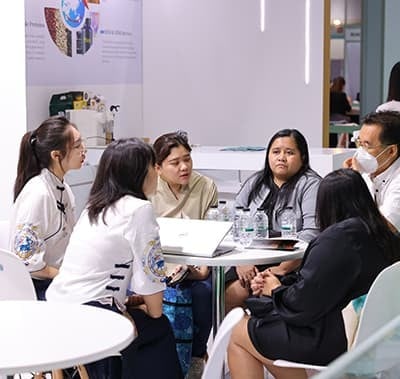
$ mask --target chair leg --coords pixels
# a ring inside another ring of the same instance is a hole
[[[80,377],[80,379],[89,379],[89,376],[86,369],[84,365],[81,365],[77,366],[77,369],[79,373]]]
[[[63,379],[64,377],[63,371],[60,369],[56,369],[58,370],[53,370],[51,374],[52,378],[53,379]]]

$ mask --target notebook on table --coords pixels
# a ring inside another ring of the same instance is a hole
[[[232,226],[232,222],[204,220],[158,217],[157,221],[160,227],[160,239],[163,250],[171,254],[204,257],[213,257],[230,251],[235,247],[232,245],[220,245],[223,240],[230,230]]]
[[[287,250],[292,251],[298,248],[296,245],[299,241],[298,239],[294,238],[290,238],[276,237],[278,238],[254,239],[253,240],[250,245],[245,248],[250,249],[255,249],[278,250]]]

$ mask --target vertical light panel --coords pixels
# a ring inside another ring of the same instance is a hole
[[[305,0],[305,27],[304,31],[305,43],[305,66],[304,79],[306,84],[309,84],[310,80],[310,1],[312,0]]]
[[[260,0],[260,31],[263,32],[265,31],[265,0]]]

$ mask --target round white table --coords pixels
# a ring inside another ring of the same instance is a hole
[[[127,318],[112,311],[86,305],[77,305],[53,302],[39,301],[0,301],[0,375],[11,375],[24,372],[39,372],[68,367],[92,362],[116,354],[129,345],[134,337],[134,326]]]
[[[214,337],[224,316],[225,298],[225,267],[229,266],[252,265],[257,265],[275,263],[279,263],[283,261],[302,258],[307,246],[306,242],[299,242],[296,249],[292,251],[283,250],[251,249],[235,248],[230,252],[214,257],[203,257],[173,254],[172,252],[164,251],[164,258],[166,262],[176,264],[203,265],[212,267],[213,294],[213,298],[212,302],[213,306],[212,314],[213,324],[213,329]]]

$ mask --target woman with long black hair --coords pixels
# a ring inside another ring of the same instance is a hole
[[[282,215],[287,210],[291,210],[295,213],[297,234],[300,239],[308,242],[319,233],[315,223],[315,209],[318,186],[321,179],[319,175],[310,168],[307,142],[303,135],[296,129],[283,129],[273,135],[267,148],[264,168],[256,173],[247,180],[236,197],[236,206],[250,207],[250,215],[254,214],[259,207],[268,215],[270,235],[275,235],[280,233]],[[249,296],[250,282],[263,267],[248,266],[230,268],[226,276],[226,307],[227,311],[237,306],[242,306],[245,299]],[[297,268],[301,261],[297,260],[282,263],[278,266],[271,268],[276,275],[283,275]]]
[[[11,219],[10,244],[10,249],[24,262],[32,277],[38,299],[44,301],[44,294],[51,281],[55,277],[62,262],[67,244],[75,222],[75,202],[73,193],[64,179],[65,174],[72,169],[79,169],[84,162],[86,150],[80,134],[75,125],[63,117],[55,116],[45,120],[36,130],[26,132],[21,141],[16,181],[14,187],[14,202]]]
[[[131,138],[111,142],[102,155],[87,205],[74,229],[59,273],[46,292],[47,301],[60,301],[78,304],[87,304],[108,309],[122,314],[126,309],[134,322],[138,334],[133,343],[121,352],[121,357],[112,357],[86,366],[90,378],[114,379],[127,378],[153,378],[180,379],[182,375],[176,351],[174,338],[169,321],[162,313],[162,295],[165,285],[164,261],[159,236],[159,229],[153,209],[148,197],[155,192],[157,184],[157,174],[155,168],[155,155],[153,149],[139,139]],[[125,307],[127,289],[142,296],[144,307]]]
[[[297,379],[307,377],[304,369],[280,368],[273,366],[272,361],[276,359],[283,359],[325,366],[347,350],[347,342],[342,314],[342,310],[351,300],[367,293],[374,280],[383,269],[400,259],[400,246],[399,239],[390,229],[385,219],[379,212],[361,175],[355,171],[348,169],[341,169],[328,174],[320,183],[317,200],[317,221],[321,231],[320,235],[311,241],[306,251],[298,273],[278,279],[269,269],[256,276],[251,285],[253,293],[259,300],[257,310],[249,304],[253,314],[244,318],[234,330],[228,351],[229,365],[232,379],[247,377],[264,379],[263,365],[278,379],[288,378]]]

